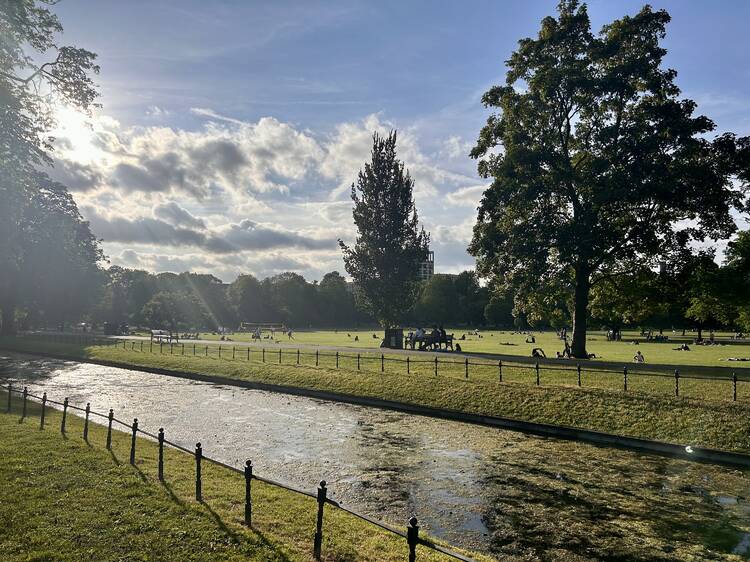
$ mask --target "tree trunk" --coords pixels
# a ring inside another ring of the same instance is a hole
[[[697,325],[697,340],[698,342],[702,342],[703,341],[702,334],[702,325],[698,324],[700,325]]]
[[[6,297],[0,304],[0,335],[4,336],[13,335],[16,333],[15,318],[15,305],[12,299]]]
[[[586,348],[587,318],[589,299],[590,286],[589,271],[583,268],[577,268],[576,273],[574,303],[573,334],[571,352],[572,357],[589,359]]]

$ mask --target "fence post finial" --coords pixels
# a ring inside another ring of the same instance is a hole
[[[418,539],[419,531],[418,521],[416,517],[411,517],[408,524],[407,529],[407,541],[409,549],[409,562],[416,562],[416,547],[418,543]]]
[[[252,526],[252,501],[251,492],[252,470],[252,461],[248,459],[246,462],[244,471],[246,488],[245,501],[245,523],[248,527]]]
[[[138,427],[138,419],[135,417],[132,426],[131,450],[130,451],[130,464],[135,466],[135,461],[136,443]]]
[[[159,428],[158,435],[159,452],[158,453],[158,477],[159,481],[164,481],[164,443],[165,436],[164,435],[164,428]]]
[[[318,505],[316,525],[316,531],[314,539],[314,556],[315,560],[321,560],[322,540],[322,531],[324,507],[327,495],[326,481],[321,479],[317,494],[317,499]]]
[[[201,502],[203,501],[202,494],[201,463],[202,457],[202,447],[200,442],[197,442],[195,449],[196,472],[195,493],[196,501]]]

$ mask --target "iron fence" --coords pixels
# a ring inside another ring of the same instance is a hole
[[[203,501],[202,489],[203,485],[202,462],[209,462],[243,476],[245,481],[244,506],[244,524],[252,529],[253,506],[252,497],[252,481],[254,480],[312,498],[316,500],[316,526],[313,538],[313,557],[317,560],[321,560],[324,528],[324,505],[329,505],[405,539],[409,562],[416,562],[416,547],[420,545],[460,561],[467,562],[475,562],[473,559],[436,543],[428,538],[419,535],[420,528],[416,517],[411,517],[404,531],[348,508],[328,496],[327,482],[323,479],[314,493],[268,478],[263,477],[254,472],[252,461],[248,459],[242,469],[204,455],[201,442],[196,443],[194,451],[166,439],[164,428],[159,428],[157,435],[141,429],[137,417],[130,423],[117,418],[112,408],[106,414],[92,410],[89,402],[83,407],[72,405],[67,397],[61,402],[48,398],[46,391],[40,396],[29,392],[26,386],[19,390],[8,384],[6,413],[12,412],[13,394],[20,395],[22,402],[22,421],[28,417],[27,403],[30,399],[38,401],[41,406],[40,416],[40,429],[45,429],[46,410],[49,405],[58,406],[61,411],[60,433],[67,435],[66,424],[69,410],[80,412],[84,420],[82,439],[89,444],[89,423],[92,415],[106,421],[107,431],[106,448],[111,451],[113,426],[117,424],[131,434],[129,457],[130,464],[135,466],[137,458],[137,438],[139,434],[154,440],[158,443],[158,462],[157,477],[160,482],[165,482],[164,448],[167,446],[193,456],[195,460],[195,499],[199,502]]]
[[[700,399],[716,398],[733,402],[750,400],[750,393],[745,390],[750,381],[734,372],[729,377],[686,372],[676,369],[671,373],[645,371],[624,365],[620,370],[596,365],[528,363],[500,360],[496,362],[463,356],[462,360],[436,355],[430,358],[414,355],[397,356],[378,353],[326,351],[286,347],[267,348],[247,345],[205,344],[140,340],[112,339],[83,334],[77,335],[45,334],[32,337],[55,343],[68,343],[116,347],[127,351],[187,357],[204,357],[238,361],[255,362],[270,365],[302,365],[360,372],[401,373],[408,375],[429,374],[438,377],[463,378],[490,382],[520,382],[537,386],[564,386],[602,388],[631,392],[637,389],[653,394],[668,392],[676,397],[685,396],[686,384],[712,383],[711,393],[702,390],[693,394]]]

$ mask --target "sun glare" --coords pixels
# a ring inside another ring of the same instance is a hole
[[[56,151],[65,157],[83,164],[88,164],[94,161],[103,159],[106,154],[95,144],[96,132],[102,128],[95,117],[91,117],[73,108],[61,105],[55,112],[56,126],[52,133],[56,140],[55,143]]]

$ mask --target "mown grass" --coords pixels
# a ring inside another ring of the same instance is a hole
[[[635,331],[623,332],[623,341],[607,341],[604,332],[590,331],[587,340],[587,350],[597,356],[589,363],[605,362],[631,363],[636,350],[641,350],[648,364],[682,365],[687,366],[748,367],[748,363],[726,361],[731,357],[750,358],[750,345],[743,343],[732,343],[726,333],[716,334],[719,341],[728,345],[703,346],[691,344],[695,334],[689,333],[683,338],[680,333],[665,332],[671,341],[663,342],[648,342]],[[530,357],[532,348],[541,347],[549,357],[554,357],[556,352],[562,352],[564,347],[554,331],[534,331],[535,343],[526,343],[527,335],[507,330],[482,330],[477,336],[465,328],[449,328],[445,330],[458,338],[465,336],[464,340],[456,340],[464,352],[514,355]],[[229,336],[233,341],[254,342],[258,346],[271,346],[276,342],[291,344],[378,349],[383,336],[382,329],[365,330],[324,330],[294,331],[292,341],[281,332],[277,332],[275,339],[252,340],[250,333],[236,333]],[[219,340],[220,334],[200,333],[200,340]],[[675,349],[683,342],[689,343],[690,351],[679,351]],[[638,340],[638,347],[632,344],[632,340]],[[703,336],[708,339],[708,331]]]
[[[618,434],[750,453],[750,404],[747,400],[736,402],[713,399],[707,386],[676,398],[668,392],[653,394],[604,388],[557,386],[539,386],[517,381],[505,370],[502,384],[496,376],[436,376],[422,372],[387,372],[358,371],[340,361],[339,370],[321,363],[317,368],[312,364],[293,364],[261,363],[257,354],[248,362],[245,356],[226,357],[152,353],[114,346],[84,348],[65,344],[43,343],[23,338],[0,341],[0,347],[19,351],[59,353],[74,358],[114,361],[125,366],[156,367],[190,373],[211,374],[234,379],[343,393],[494,416],[508,417],[536,422],[576,427]],[[690,381],[690,384],[703,385],[709,381]]]
[[[253,530],[244,527],[244,477],[219,466],[203,461],[203,502],[194,501],[195,457],[169,448],[165,450],[165,484],[157,481],[158,445],[147,439],[138,439],[135,467],[129,464],[130,435],[115,430],[111,453],[105,449],[106,428],[91,424],[88,443],[82,440],[83,419],[68,414],[66,435],[60,435],[61,412],[47,408],[45,430],[39,429],[39,405],[30,401],[26,418],[20,421],[21,399],[15,398],[11,413],[5,413],[7,394],[1,393],[3,407],[0,416],[0,536],[0,552],[4,561],[210,560],[311,561],[316,508],[316,500],[270,485],[253,481]],[[327,505],[325,510],[323,552],[325,560],[404,560],[407,552],[406,540]],[[419,545],[418,560],[442,561],[451,559]],[[482,555],[473,555],[479,560],[488,560]]]

